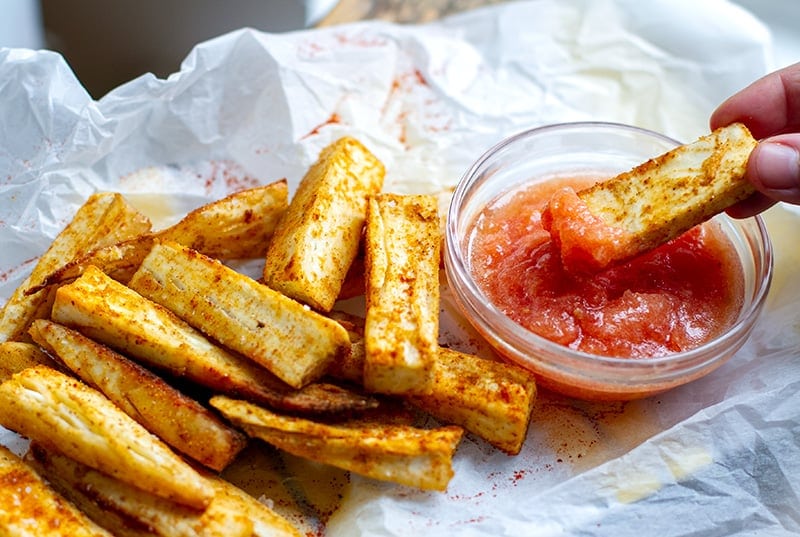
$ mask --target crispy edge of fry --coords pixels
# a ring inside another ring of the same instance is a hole
[[[190,212],[176,224],[155,234],[159,239],[173,241],[198,251],[210,257],[221,259],[235,259],[262,258],[281,218],[288,206],[288,184],[285,178],[266,185],[236,192],[219,200],[204,205]]]
[[[246,439],[241,433],[229,427],[203,405],[179,391],[150,371],[74,330],[48,320],[40,319],[33,322],[30,330],[33,340],[54,355],[87,384],[103,393],[124,412],[176,450],[210,468],[219,471],[225,468],[246,445]]]
[[[338,297],[347,272],[358,251],[366,212],[367,198],[382,189],[386,168],[363,144],[351,137],[343,137],[323,149],[315,162],[302,179],[288,209],[279,223],[265,256],[263,279],[268,286],[292,298],[321,311],[330,311]]]
[[[421,394],[429,392],[438,346],[440,288],[439,290],[440,233],[437,198],[429,195],[380,194],[369,199],[365,233],[366,302],[364,386],[369,391],[390,394]]]
[[[352,424],[342,422],[332,425],[295,417],[278,415],[262,407],[223,396],[213,396],[211,402],[222,414],[246,432],[292,454],[377,479],[429,490],[445,490],[453,475],[452,458],[463,434],[461,427],[451,425],[428,430],[409,426],[355,420]]]
[[[95,249],[61,266],[49,274],[37,285],[33,285],[26,290],[26,294],[36,293],[45,288],[57,285],[61,285],[80,277],[89,266],[95,266],[116,280],[124,283],[128,281],[152,247],[156,239],[156,234],[147,233],[121,242]]]
[[[109,533],[95,523],[47,483],[34,469],[4,446],[0,446],[0,524],[0,533],[17,536],[44,537],[50,536],[59,537],[66,535],[77,537],[112,537]]]
[[[10,341],[0,343],[0,382],[9,378],[15,373],[36,365],[46,365],[56,368],[57,364],[38,347],[32,343]]]
[[[24,458],[62,494],[78,506],[99,525],[117,535],[141,535],[142,530],[164,537],[247,537],[253,534],[253,525],[246,513],[238,512],[235,505],[216,494],[208,507],[202,510],[196,510],[158,497],[84,465],[70,458],[34,443]],[[217,485],[212,483],[216,491]]]
[[[102,394],[79,381],[46,366],[34,366],[16,374],[0,385],[0,420],[4,426],[32,440],[159,496],[199,509],[207,506],[214,494],[213,489],[195,470],[174,453],[160,440],[119,409]]]
[[[112,243],[150,230],[151,224],[147,218],[129,205],[120,194],[98,193],[91,196],[78,210],[71,221],[56,237],[48,249],[39,259],[31,274],[15,290],[0,312],[0,341],[16,340],[24,337],[31,320],[49,311],[44,305],[52,299],[50,291],[43,290],[38,293],[27,295],[26,291],[29,287],[41,281],[57,267],[95,247]]]
[[[270,372],[253,361],[219,347],[168,309],[147,299],[129,288],[112,279],[95,267],[88,267],[84,274],[73,282],[58,289],[51,316],[52,320],[74,329],[95,340],[105,344],[140,362],[219,392],[234,395],[263,403],[275,408],[302,413],[323,413],[356,412],[377,406],[377,401],[370,397],[324,383],[312,383],[299,390],[292,388]]]
[[[431,390],[429,394],[401,398],[443,423],[458,425],[510,455],[518,454],[525,440],[537,394],[536,383],[532,375],[514,364],[482,358],[474,355],[440,347],[435,366]],[[346,359],[331,366],[328,373],[334,377],[358,384],[363,380],[362,374],[364,361],[363,334],[363,318],[340,311],[333,311],[328,315],[342,324],[350,335],[352,350]]]
[[[292,387],[299,389],[320,378],[325,372],[331,361],[349,351],[349,339],[347,333],[339,324],[216,260],[173,242],[162,242],[155,245],[129,283],[130,288],[167,308],[212,339],[260,364]]]

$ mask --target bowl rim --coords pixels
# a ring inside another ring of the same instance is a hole
[[[565,131],[571,129],[584,129],[626,131],[651,137],[673,145],[680,145],[678,141],[660,133],[644,128],[621,123],[600,121],[578,121],[543,125],[520,131],[503,139],[492,146],[470,165],[458,181],[448,208],[445,229],[445,249],[444,262],[446,275],[462,308],[465,301],[470,311],[466,318],[473,322],[476,315],[483,325],[495,333],[501,332],[502,345],[513,347],[514,352],[525,354],[525,347],[532,345],[552,354],[568,355],[571,361],[612,368],[616,370],[633,369],[649,370],[662,369],[683,375],[692,370],[707,367],[716,357],[707,358],[710,352],[717,347],[727,348],[745,333],[762,307],[770,289],[774,262],[771,242],[763,218],[759,215],[741,219],[734,219],[724,214],[720,217],[738,223],[742,228],[748,226],[759,247],[754,262],[757,270],[760,261],[763,272],[756,275],[752,297],[745,296],[745,303],[735,322],[720,334],[700,345],[688,350],[657,357],[637,358],[599,355],[571,348],[540,336],[512,320],[491,302],[472,277],[460,242],[458,215],[466,195],[486,163],[506,147],[522,140],[554,131]],[[475,306],[480,303],[485,312]],[[456,277],[459,285],[452,285]],[[495,198],[504,193],[497,192]],[[566,363],[558,363],[562,368]],[[680,368],[681,364],[690,368]],[[471,222],[462,225],[470,226]]]

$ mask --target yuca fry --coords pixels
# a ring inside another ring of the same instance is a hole
[[[291,386],[298,389],[323,376],[330,362],[349,351],[349,340],[346,331],[337,323],[309,309],[301,304],[213,259],[173,242],[156,244],[129,283],[132,289],[167,308],[212,339],[260,364]]]
[[[410,195],[380,194],[369,199],[365,232],[366,304],[364,387],[369,391],[390,394],[424,394],[430,390],[433,366],[438,350],[439,316],[439,276],[440,242],[437,201],[435,197],[424,195]]]
[[[37,346],[30,343],[11,341],[0,343],[0,382],[9,378],[14,374],[27,368],[36,365],[47,365],[53,367],[57,367],[56,363]]]
[[[301,181],[288,209],[278,226],[266,254],[263,280],[271,288],[321,311],[330,311],[337,298],[349,267],[358,252],[365,216],[368,196],[378,193],[382,188],[385,172],[383,164],[358,141],[349,137],[344,137],[325,148]]]
[[[532,376],[518,367],[507,363],[483,359],[476,356],[440,347],[434,373],[433,388],[430,394],[406,397],[406,401],[423,410],[441,422],[457,425],[482,438],[492,445],[510,455],[518,454],[525,440],[536,396],[536,385]]]
[[[102,394],[79,381],[46,366],[36,366],[26,369],[0,384],[0,424],[50,449],[56,450],[89,466],[164,498],[198,509],[206,508],[214,494],[213,488],[190,466],[174,453],[161,441],[123,412]]]
[[[531,374],[512,364],[491,360],[445,348],[440,346],[434,370],[434,375],[430,393],[416,396],[404,396],[403,400],[424,411],[441,422],[460,426],[508,454],[518,454],[524,442],[536,396],[536,384]],[[328,372],[331,376],[359,384],[363,382],[363,370],[365,355],[363,344],[363,319],[341,312],[334,311],[329,314],[347,329],[351,340],[351,353],[347,358],[334,364]]]
[[[574,194],[567,189],[555,195],[542,216],[542,222],[562,251],[562,259],[568,268],[583,270],[599,270],[616,262],[625,260],[652,249],[676,237],[753,193],[755,188],[744,177],[748,159],[757,142],[744,125],[737,123],[717,130],[689,144],[678,147],[615,177]]]
[[[246,439],[242,434],[226,425],[213,413],[196,401],[185,395],[148,370],[74,330],[47,320],[40,319],[33,322],[30,330],[33,340],[59,359],[82,380],[92,387],[102,392],[124,412],[176,450],[210,468],[219,471],[225,468],[246,445]]]
[[[262,257],[279,219],[287,207],[288,189],[286,179],[263,186],[241,191],[195,209],[174,225],[158,232],[142,234],[128,240],[93,250],[57,268],[42,279],[39,283],[28,288],[26,294],[36,293],[43,288],[73,280],[81,275],[88,265],[96,266],[115,279],[123,283],[128,281],[157,240],[172,240],[218,259],[242,259]]]
[[[219,392],[257,401],[275,408],[299,412],[328,413],[359,411],[376,405],[376,400],[340,388],[321,384],[311,384],[298,391],[285,384],[267,370],[250,360],[219,347],[169,310],[143,297],[129,288],[112,279],[95,267],[89,267],[79,279],[58,289],[53,305],[51,317],[53,321],[75,329],[87,336],[141,362],[176,376],[183,377]]]
[[[39,259],[31,274],[13,293],[0,312],[0,342],[20,339],[25,337],[29,324],[37,317],[46,316],[52,297],[50,293],[43,290],[38,293],[27,295],[26,290],[33,285],[41,281],[54,270],[69,260],[81,255],[94,248],[114,243],[149,231],[151,226],[150,220],[129,205],[120,194],[101,193],[92,195],[81,207],[71,221],[58,235],[48,249]]]
[[[112,535],[97,525],[44,481],[41,476],[20,458],[5,447],[0,445],[0,514],[0,535],[20,537],[62,537],[66,535],[73,537],[112,537]]]
[[[301,418],[279,415],[256,405],[222,396],[214,396],[210,403],[236,425],[240,427],[249,435],[263,440],[292,454],[377,479],[429,490],[445,490],[453,475],[452,458],[464,431],[455,425],[428,430],[408,426],[360,421],[325,424]]]
[[[147,529],[147,534],[165,537],[248,537],[253,535],[253,524],[244,513],[238,512],[232,504],[224,498],[220,500],[216,492],[208,507],[202,510],[192,509],[148,493],[37,444],[32,444],[25,459],[62,494],[76,505],[99,525],[116,535],[124,537],[141,535],[143,527]]]
[[[278,222],[286,210],[288,203],[288,186],[285,178],[266,185],[240,191],[191,211],[176,224],[157,233],[157,238],[161,241],[173,241],[217,259],[254,259],[263,257],[275,231]]]

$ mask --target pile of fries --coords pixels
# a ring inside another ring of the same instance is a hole
[[[254,438],[289,453],[370,477],[428,490],[445,490],[453,475],[452,458],[465,431],[509,454],[518,454],[525,437],[536,392],[531,375],[512,365],[462,353],[438,346],[441,225],[437,198],[425,195],[399,195],[382,192],[385,169],[381,162],[356,140],[345,137],[325,149],[303,179],[290,203],[286,180],[243,191],[196,209],[172,227],[153,232],[149,220],[116,193],[99,193],[90,197],[0,311],[0,424],[31,440],[23,458],[0,446],[0,527],[19,535],[301,535],[289,521],[219,476]],[[264,259],[263,278],[257,280],[233,269],[229,260]],[[336,310],[337,302],[362,292],[367,302],[363,316]],[[422,428],[419,416],[432,416],[440,426]]]

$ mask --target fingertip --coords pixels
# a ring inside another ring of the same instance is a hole
[[[785,136],[766,140],[759,143],[750,156],[747,169],[747,177],[759,191],[776,200],[794,203],[800,203],[800,136]]]

